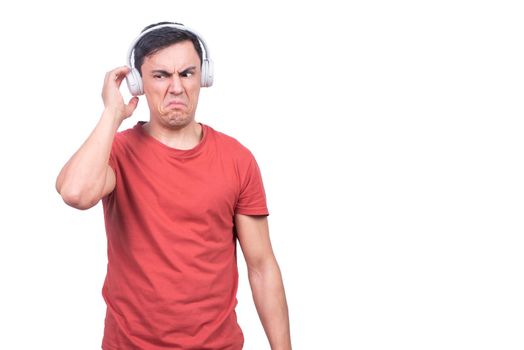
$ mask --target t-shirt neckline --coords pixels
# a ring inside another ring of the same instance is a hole
[[[140,121],[135,125],[134,129],[136,129],[141,139],[157,151],[164,152],[174,157],[179,158],[189,158],[194,157],[201,153],[202,150],[207,141],[208,129],[207,125],[200,123],[202,130],[202,137],[198,144],[194,147],[187,150],[183,150],[168,146],[163,143],[152,136],[144,130],[143,126],[147,121]]]

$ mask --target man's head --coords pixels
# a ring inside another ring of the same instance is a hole
[[[160,22],[143,28],[142,33],[148,30],[152,29],[151,31],[140,38],[134,46],[134,67],[142,74],[141,68],[145,58],[164,48],[183,41],[190,41],[198,55],[200,60],[200,64],[202,64],[203,57],[202,50],[198,37],[190,31],[183,30],[173,27],[161,27],[157,29],[152,28],[159,26],[172,24],[181,26],[180,24],[171,22]]]
[[[142,83],[142,65],[145,58],[164,48],[179,42],[187,41],[192,43],[194,49],[198,55],[200,60],[201,76],[201,87],[210,87],[213,83],[213,64],[209,56],[209,51],[203,39],[197,33],[181,24],[170,22],[160,22],[155,24],[147,26],[133,42],[128,52],[128,60],[131,70],[127,75],[126,80],[130,91],[133,96],[141,95],[144,93]]]
[[[206,70],[208,66],[207,57],[207,49],[203,43],[205,54],[204,59],[198,36],[190,31],[186,31],[182,25],[169,26],[170,23],[159,23],[145,28],[141,37],[137,40],[133,50],[135,71],[132,76],[140,75],[139,79],[142,91],[146,97],[150,111],[150,119],[153,124],[171,128],[180,128],[194,122],[195,115],[201,85],[205,86],[206,79],[202,79],[202,69]]]

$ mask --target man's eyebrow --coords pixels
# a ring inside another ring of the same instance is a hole
[[[174,74],[165,70],[159,69],[157,70],[153,70],[152,73],[155,74],[161,74],[166,75],[168,76]]]
[[[187,68],[180,72],[182,74],[186,73],[192,70],[195,70],[196,68],[196,66],[191,66]]]
[[[168,76],[170,76],[174,74],[174,72],[169,72],[163,69],[156,69],[151,71],[154,74],[160,74]],[[184,74],[196,69],[196,66],[191,66],[181,71],[180,70],[180,74]]]

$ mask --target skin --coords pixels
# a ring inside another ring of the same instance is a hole
[[[201,125],[194,121],[200,89],[200,60],[191,42],[187,41],[169,46],[146,58],[142,66],[143,84],[146,98],[150,111],[150,121],[142,126],[149,134],[170,147],[181,149],[191,149],[199,143],[202,135]],[[122,121],[131,116],[137,107],[138,98],[134,97],[125,103],[119,89],[124,78],[129,71],[129,67],[119,67],[107,73],[104,82],[102,96],[105,108],[99,121],[87,139],[61,170],[56,180],[56,188],[66,204],[81,210],[93,207],[105,196],[113,191],[116,185],[116,178],[113,170],[108,164],[113,139]],[[291,350],[290,330],[287,304],[280,270],[273,252],[269,235],[267,216],[249,216],[237,214],[234,218],[237,234],[248,268],[248,276],[256,308],[265,331],[272,350]]]
[[[272,350],[291,350],[290,328],[287,303],[280,269],[272,249],[269,233],[267,217],[263,216],[251,216],[236,214],[235,219],[235,225],[237,229],[238,238],[246,263],[248,271],[248,276],[255,305]]]
[[[150,112],[150,121],[144,128],[154,137],[170,146],[181,149],[188,149],[197,145],[201,137],[201,126],[195,122],[195,115],[199,96],[201,75],[200,60],[196,51],[190,41],[184,41],[170,46],[155,53],[145,58],[141,68],[145,94]]]

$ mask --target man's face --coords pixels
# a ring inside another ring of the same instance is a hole
[[[144,90],[150,111],[151,122],[160,124],[164,127],[177,129],[185,126],[194,121],[195,114],[200,90],[201,70],[200,59],[191,41],[183,41],[165,48],[145,58],[141,68]]]

